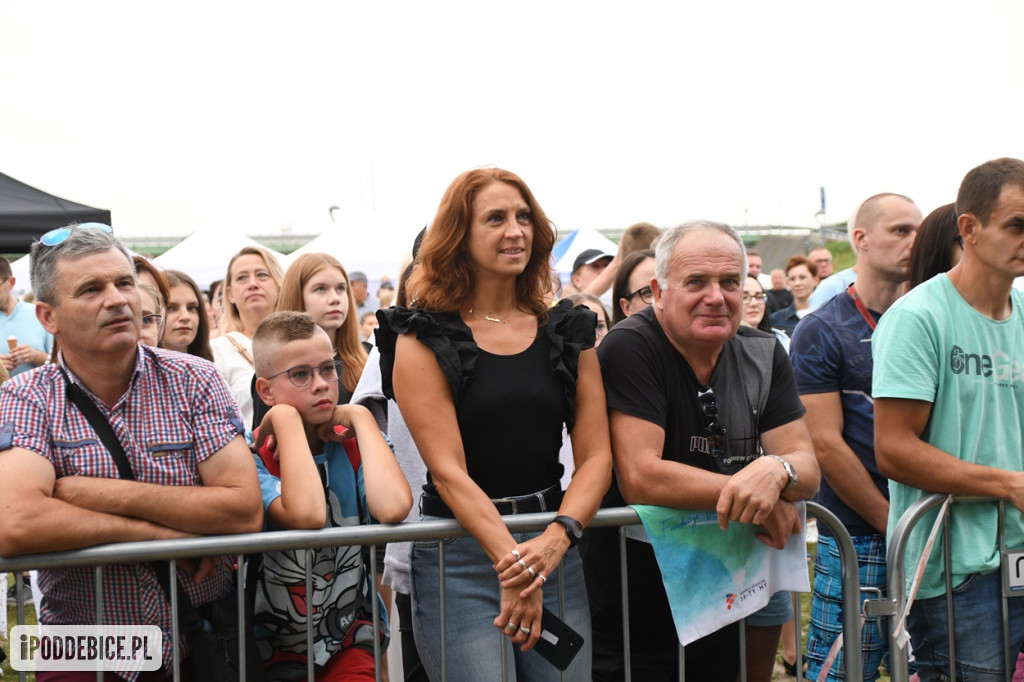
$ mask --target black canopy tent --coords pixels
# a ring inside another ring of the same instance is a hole
[[[94,208],[57,197],[23,183],[0,172],[0,253],[27,253],[32,242],[47,231],[74,222],[90,222],[111,223],[111,211]]]

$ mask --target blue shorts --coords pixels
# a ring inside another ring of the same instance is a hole
[[[807,668],[806,679],[818,681],[822,666],[835,640],[842,631],[842,600],[841,565],[837,542],[831,536],[819,536],[817,547],[810,622],[808,628],[806,652]],[[860,586],[880,589],[884,597],[887,593],[886,547],[884,535],[852,537],[858,561]],[[876,680],[880,677],[879,666],[884,661],[888,667],[888,618],[865,620],[862,631],[862,660],[864,680]],[[828,681],[845,680],[844,650],[840,650],[829,671]]]
[[[770,627],[779,626],[789,621],[794,616],[791,593],[787,591],[781,591],[773,594],[770,600],[766,606],[746,618],[746,625],[761,627]]]

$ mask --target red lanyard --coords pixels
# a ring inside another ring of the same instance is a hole
[[[873,332],[877,324],[875,320],[858,295],[855,289],[855,285],[851,284],[847,291],[855,303],[856,307],[867,323],[872,331]]]

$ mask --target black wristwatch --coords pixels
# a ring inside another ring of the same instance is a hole
[[[554,522],[560,523],[565,527],[568,539],[571,547],[575,546],[582,537],[583,533],[583,527],[580,522],[568,516],[562,515],[555,517]]]

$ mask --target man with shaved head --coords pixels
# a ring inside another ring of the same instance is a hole
[[[852,246],[855,229],[861,228],[868,234],[880,226],[884,229],[898,223],[916,231],[922,220],[921,214],[912,200],[903,195],[894,193],[880,193],[865,199],[860,205],[849,222],[848,231]],[[814,310],[838,294],[844,292],[857,279],[857,264],[852,267],[835,273],[831,276],[822,280],[810,298],[810,309]]]

